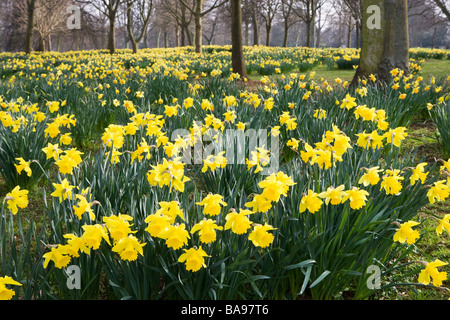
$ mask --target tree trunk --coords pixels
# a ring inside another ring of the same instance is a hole
[[[28,0],[27,3],[27,18],[28,18],[27,22],[26,41],[25,46],[25,50],[26,54],[30,54],[33,50],[33,43],[34,23],[35,4],[35,0]]]
[[[232,64],[233,72],[239,74],[243,78],[248,78],[245,66],[243,48],[242,25],[242,15],[241,0],[230,0],[231,4],[231,26],[232,48]]]
[[[184,25],[182,26],[181,27],[181,45],[182,47],[186,46],[186,29]]]
[[[255,12],[253,12],[252,15],[253,36],[253,44],[256,46],[260,45],[260,28],[258,20]]]
[[[269,48],[271,41],[271,32],[272,28],[271,24],[267,24],[266,27],[266,46],[268,46]]]
[[[320,47],[321,38],[322,34],[321,30],[322,32],[322,30],[318,28],[316,31],[316,41],[315,39],[316,46],[315,44],[316,48],[318,48]]]
[[[407,0],[363,0],[363,20],[362,37],[361,56],[359,66],[352,82],[352,86],[357,85],[359,79],[366,78],[372,74],[376,76],[378,80],[387,83],[391,78],[390,71],[396,68],[403,70],[407,76],[410,72],[409,65],[409,45],[408,22],[408,5]],[[369,23],[376,16],[376,12],[368,12],[368,8],[374,5],[380,9],[380,28],[377,28],[376,24]]]
[[[311,47],[311,36],[312,32],[311,27],[312,29],[312,25],[311,21],[307,21],[306,23],[307,35],[306,43],[306,47]]]
[[[159,28],[157,33],[156,40],[156,48],[160,48],[160,40],[161,32],[161,28]]]
[[[356,26],[355,28],[356,32],[355,39],[356,37],[356,41],[355,45],[356,49],[360,49],[360,44],[361,46],[360,40],[361,28],[361,24],[359,20],[356,21]]]
[[[115,49],[116,45],[115,40],[116,42],[115,35],[115,17],[110,17],[110,21],[108,39],[108,48],[110,52],[110,54],[115,54]]]
[[[352,20],[350,16],[348,24],[347,37],[347,48],[350,48],[351,46],[351,41],[352,29],[352,25],[351,27]]]
[[[285,47],[285,49],[288,45],[288,41],[289,25],[289,21],[290,20],[286,19],[284,21],[284,34],[283,47]]]
[[[202,54],[202,20],[201,13],[200,13],[197,11],[195,15],[195,52],[201,54]],[[198,0],[198,2],[201,2],[201,0]],[[197,4],[198,6],[200,5],[198,4]]]

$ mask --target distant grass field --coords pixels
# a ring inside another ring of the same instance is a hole
[[[443,60],[431,59],[429,60],[425,60],[422,65],[422,69],[420,73],[423,77],[428,78],[432,76],[439,78],[448,77],[448,70],[450,70],[450,60]],[[355,70],[340,70],[336,67],[330,70],[324,65],[319,65],[312,70],[316,73],[317,78],[323,78],[329,81],[339,78],[343,81],[351,81],[355,73]],[[259,80],[262,76],[256,73],[249,76],[250,80]],[[298,73],[298,70],[293,71]]]

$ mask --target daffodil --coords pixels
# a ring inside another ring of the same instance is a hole
[[[245,207],[251,208],[253,212],[260,212],[265,213],[272,208],[272,201],[267,199],[261,194],[256,194],[253,196],[253,200],[246,203],[245,202]]]
[[[365,173],[361,176],[358,182],[359,184],[363,184],[365,186],[372,185],[376,185],[380,180],[380,178],[379,173],[384,171],[378,166],[374,166],[376,167],[368,168],[363,168],[365,169]]]
[[[166,244],[168,247],[173,249],[176,250],[182,247],[184,246],[182,245],[187,245],[188,239],[190,239],[189,232],[186,230],[186,226],[183,222],[182,224],[172,225],[170,225],[165,229],[161,232],[160,237],[166,240]]]
[[[216,230],[222,230],[223,228],[222,226],[218,226],[214,220],[210,219],[203,219],[192,227],[191,232],[192,234],[196,232],[198,232],[200,236],[200,241],[203,243],[207,244],[215,241],[216,239]]]
[[[436,228],[436,232],[438,235],[442,234],[444,229],[448,232],[450,233],[450,214],[446,214],[442,219],[439,219],[439,223],[437,227]]]
[[[71,257],[68,253],[67,247],[60,245],[51,248],[51,250],[43,255],[44,261],[44,268],[48,268],[47,267],[50,261],[54,262],[56,268],[61,269],[67,266],[70,262],[72,258]]]
[[[183,210],[182,210],[178,201],[173,201],[167,202],[169,201],[161,201],[158,203],[160,207],[161,208],[157,210],[155,214],[159,215],[160,214],[168,216],[170,218],[169,221],[170,223],[174,223],[177,217],[179,217],[183,220],[185,220],[184,217]]]
[[[90,220],[95,220],[95,215],[92,208],[93,202],[89,202],[86,197],[87,196],[77,194],[76,197],[78,201],[77,205],[73,205],[74,212],[77,217],[81,220],[84,213],[88,213]]]
[[[20,175],[22,171],[25,171],[27,173],[28,177],[30,177],[32,173],[32,171],[30,167],[31,163],[30,161],[26,161],[22,158],[20,157],[15,159],[19,161],[19,164],[14,164],[19,175]]]
[[[246,233],[249,228],[250,228],[252,223],[249,219],[248,216],[254,213],[253,211],[244,209],[240,209],[239,213],[234,210],[228,213],[226,217],[225,216],[226,222],[224,229],[225,230],[231,229],[232,231],[233,232],[239,235]]]
[[[311,190],[308,190],[308,193],[304,195],[301,199],[300,205],[299,208],[300,213],[302,213],[306,211],[307,210],[312,213],[318,212],[322,206],[323,205],[323,201],[322,201],[317,193]]]
[[[361,209],[366,204],[367,198],[369,194],[367,191],[356,187],[353,187],[349,190],[345,191],[346,195],[344,196],[342,201],[345,202],[343,201],[349,200],[350,204],[350,207],[355,210]]]
[[[82,237],[79,237],[74,234],[70,233],[72,234],[64,234],[63,238],[68,239],[67,242],[66,249],[67,247],[67,253],[72,257],[79,257],[79,253],[82,252],[86,254],[90,254],[90,250],[86,245]]]
[[[227,203],[223,201],[223,196],[218,194],[209,194],[199,202],[196,202],[196,204],[204,207],[202,212],[206,215],[211,216],[216,216],[220,214],[222,207],[227,205]]]
[[[117,214],[119,215],[104,216],[103,221],[105,225],[108,230],[111,237],[114,241],[119,241],[123,238],[127,237],[130,233],[134,233],[137,231],[132,231],[131,228],[132,224],[129,223],[134,219],[130,215],[124,214]]]
[[[387,143],[392,143],[394,146],[399,147],[402,140],[403,140],[408,136],[407,129],[404,127],[398,127],[394,129],[391,129],[387,132],[385,134],[386,140],[387,138]]]
[[[148,224],[145,230],[146,231],[153,237],[157,237],[162,238],[163,231],[165,231],[171,224],[171,217],[166,215],[160,214],[152,214],[148,216],[147,216],[144,221]]]
[[[223,170],[227,164],[227,159],[224,155],[226,151],[223,151],[216,155],[208,155],[206,159],[203,162],[202,172],[206,172],[208,169],[212,171],[214,171],[218,168],[222,168]]]
[[[58,198],[59,198],[60,202],[67,199],[68,198],[72,198],[72,190],[76,187],[71,185],[70,185],[66,177],[60,184],[56,183],[53,183],[53,187],[55,188],[54,192],[51,193],[51,196]]]
[[[419,222],[413,221],[409,221],[402,223],[398,229],[396,229],[396,232],[393,237],[393,240],[397,242],[403,243],[407,242],[409,244],[413,244],[419,237],[420,239],[420,234],[418,230],[413,230],[412,227],[414,227],[420,224]]]
[[[82,238],[84,241],[87,247],[91,249],[96,250],[100,247],[102,240],[105,240],[110,246],[111,244],[108,233],[107,232],[106,226],[103,226],[99,224],[94,224],[96,225],[83,225],[82,227],[83,231]]]
[[[267,232],[272,230],[276,230],[277,229],[266,223],[263,225],[259,225],[259,224],[254,227],[248,238],[255,246],[259,247],[264,248],[268,247],[272,243],[274,239],[274,234]]]
[[[416,166],[417,167],[410,169],[412,170],[412,174],[410,178],[410,182],[412,186],[413,185],[419,180],[420,180],[422,184],[424,183],[428,174],[427,172],[424,172],[424,167],[428,164],[426,163],[421,163]]]
[[[4,199],[6,202],[13,215],[17,214],[19,208],[22,209],[26,208],[28,205],[28,195],[29,191],[27,190],[21,190],[20,186],[16,186],[13,190],[7,193],[5,198]]]
[[[73,174],[73,169],[77,167],[77,162],[71,157],[67,155],[62,155],[59,159],[55,161],[55,163],[58,167],[59,172],[62,174]]]
[[[443,271],[439,272],[437,268],[439,267],[448,265],[449,264],[441,261],[442,260],[437,259],[434,261],[426,264],[426,267],[422,270],[421,271],[418,278],[418,282],[426,285],[430,284],[432,279],[432,281],[434,286],[441,286],[443,281],[447,280],[448,275],[446,274],[448,273]]]
[[[387,194],[390,195],[396,195],[400,193],[402,189],[402,186],[401,181],[405,178],[399,175],[400,171],[401,170],[386,170],[386,175],[382,177],[381,187],[382,191],[384,189]]]
[[[340,108],[342,109],[347,108],[345,109],[349,110],[357,106],[356,99],[356,98],[350,96],[350,94],[347,94],[345,98],[342,101]]]
[[[125,261],[135,261],[139,255],[143,256],[143,248],[147,243],[142,243],[133,235],[129,235],[119,239],[111,250],[118,253],[121,259]]]
[[[14,295],[15,295],[15,291],[13,289],[9,289],[5,286],[8,285],[22,286],[22,284],[21,283],[16,281],[12,278],[8,276],[3,276],[5,277],[0,277],[0,300],[11,300]]]
[[[330,202],[333,205],[337,205],[341,203],[342,203],[344,197],[348,194],[344,191],[345,187],[344,185],[341,185],[336,188],[332,186],[328,187],[326,191],[319,193],[319,197],[323,199],[325,199],[325,203],[327,206]]]
[[[202,267],[206,267],[204,258],[209,256],[200,246],[197,250],[197,248],[184,249],[184,253],[179,257],[178,262],[182,263],[185,262],[186,266],[186,270],[194,272],[196,272],[202,268]]]
[[[300,141],[294,138],[289,139],[286,144],[289,148],[290,146],[293,150],[297,150],[299,146]]]
[[[446,180],[441,180],[436,182],[430,187],[430,188],[427,193],[427,197],[428,197],[430,203],[434,204],[437,201],[444,201],[449,197],[450,193],[450,186],[446,184]]]

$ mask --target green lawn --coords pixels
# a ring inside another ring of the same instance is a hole
[[[437,60],[433,59],[424,61],[422,65],[422,69],[420,73],[423,77],[428,78],[434,75],[436,78],[440,78],[449,76],[450,64],[450,60]],[[323,78],[332,81],[339,77],[343,81],[351,81],[355,73],[355,70],[340,70],[336,68],[329,70],[326,65],[321,65],[313,69],[316,74],[316,78]],[[255,73],[251,75],[250,74],[249,78],[256,81],[260,79],[262,76]],[[275,77],[281,75],[274,75]]]

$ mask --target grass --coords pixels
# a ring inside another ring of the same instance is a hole
[[[437,79],[449,76],[448,75],[448,70],[450,70],[450,60],[441,60],[431,59],[423,62],[422,69],[420,73],[424,78],[430,78],[434,75]],[[316,73],[316,78],[322,78],[326,79],[330,82],[336,80],[334,79],[339,78],[343,81],[351,82],[356,71],[352,70],[340,70],[335,67],[334,69],[330,69],[325,65],[319,65],[312,70]],[[255,72],[249,76],[250,79],[256,81],[260,80],[262,76]],[[281,75],[277,74],[270,77],[281,77]],[[297,69],[292,72],[298,72],[298,69]]]
[[[437,259],[446,262],[450,260],[450,248],[448,244],[450,241],[450,235],[445,232],[439,236],[436,232],[437,220],[432,217],[441,218],[450,213],[450,199],[446,200],[448,201],[425,205],[419,213],[419,218],[424,219],[420,230],[423,235],[421,240],[409,258],[409,260],[424,261],[428,259],[428,255],[432,255]],[[430,163],[440,160],[439,146],[434,136],[435,127],[430,122],[418,120],[412,123],[408,131],[408,136],[403,145],[403,153],[405,154],[412,149],[417,150],[417,162],[423,160]],[[447,280],[441,288],[431,287],[419,287],[414,290],[407,288],[400,289],[396,288],[388,290],[388,295],[393,294],[390,299],[413,300],[441,300],[446,298],[450,299],[450,284]],[[443,270],[449,272],[450,270],[447,265]],[[416,281],[411,278],[411,282]]]

